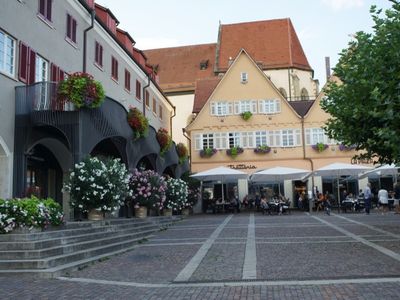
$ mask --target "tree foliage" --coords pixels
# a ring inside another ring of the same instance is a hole
[[[371,7],[370,11],[374,22],[373,33],[357,32],[349,43],[347,49],[342,50],[339,61],[334,70],[334,75],[339,79],[329,82],[326,91],[326,96],[321,102],[322,108],[331,115],[324,128],[329,137],[342,142],[346,145],[356,145],[357,149],[364,149],[365,153],[361,154],[358,158],[376,158],[382,163],[400,162],[400,1],[392,0],[392,7],[384,12],[375,6]]]

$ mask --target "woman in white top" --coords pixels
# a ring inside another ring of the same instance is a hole
[[[378,193],[379,204],[380,203],[382,207],[382,214],[386,213],[388,209],[388,191],[384,189],[380,189]]]

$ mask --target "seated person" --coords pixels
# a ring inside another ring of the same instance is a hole
[[[267,212],[270,214],[270,211],[268,203],[267,204],[267,199],[264,197],[262,197],[260,203],[260,207],[262,211],[262,212],[264,215],[266,211]]]

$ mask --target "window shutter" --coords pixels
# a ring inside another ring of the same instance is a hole
[[[59,80],[62,81],[65,79],[65,74],[64,70],[63,70],[59,68]]]
[[[281,131],[279,130],[274,132],[275,138],[275,144],[277,147],[281,146]]]
[[[60,76],[59,67],[56,65],[52,63],[51,62],[50,71],[50,81],[57,82],[60,80]]]
[[[76,43],[76,39],[77,25],[77,21],[74,19],[72,19],[72,34],[71,38],[74,43]]]
[[[195,137],[195,150],[200,150],[202,149],[201,134],[196,134]]]
[[[259,113],[264,113],[264,100],[259,100]]]
[[[29,56],[28,73],[28,84],[32,84],[35,83],[35,72],[36,56],[36,52],[31,49],[29,49]]]
[[[70,15],[68,13],[67,16],[67,34],[66,34],[68,38],[72,39],[71,28],[72,26],[71,25],[72,19]]]
[[[117,81],[118,79],[118,60],[115,60],[115,77]]]
[[[47,0],[46,17],[49,21],[52,21],[52,0]]]
[[[252,110],[251,112],[254,114],[257,113],[257,102],[256,100],[252,100],[251,102],[251,106]]]
[[[19,48],[19,74],[18,76],[20,81],[27,83],[28,81],[28,72],[29,52],[29,47],[23,43],[21,42],[20,41]]]
[[[275,102],[275,111],[277,112],[281,112],[281,104],[279,99],[276,99]]]
[[[240,114],[240,109],[239,104],[240,106],[239,101],[235,101],[234,104],[234,114]]]
[[[306,129],[305,130],[305,141],[306,145],[310,145],[311,143],[311,136],[310,129],[308,128]]]
[[[95,61],[98,65],[99,63],[99,45],[96,41],[95,43]]]
[[[103,66],[103,49],[102,45],[99,45],[99,60],[100,66]]]
[[[226,103],[227,107],[227,115],[232,115],[233,113],[233,104],[232,102],[228,102]]]
[[[301,146],[302,142],[301,144],[301,134],[299,129],[296,129],[295,132],[295,145],[297,146]]]
[[[226,149],[227,147],[227,134],[225,133],[220,134],[222,135],[221,140],[221,147],[222,149]]]
[[[45,0],[39,0],[39,13],[44,16],[45,14]]]
[[[215,106],[215,102],[211,102],[210,105],[211,115],[216,115]]]

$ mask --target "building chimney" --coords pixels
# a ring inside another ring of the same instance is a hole
[[[326,80],[328,81],[331,75],[330,61],[330,57],[325,57],[325,61],[326,75]]]

